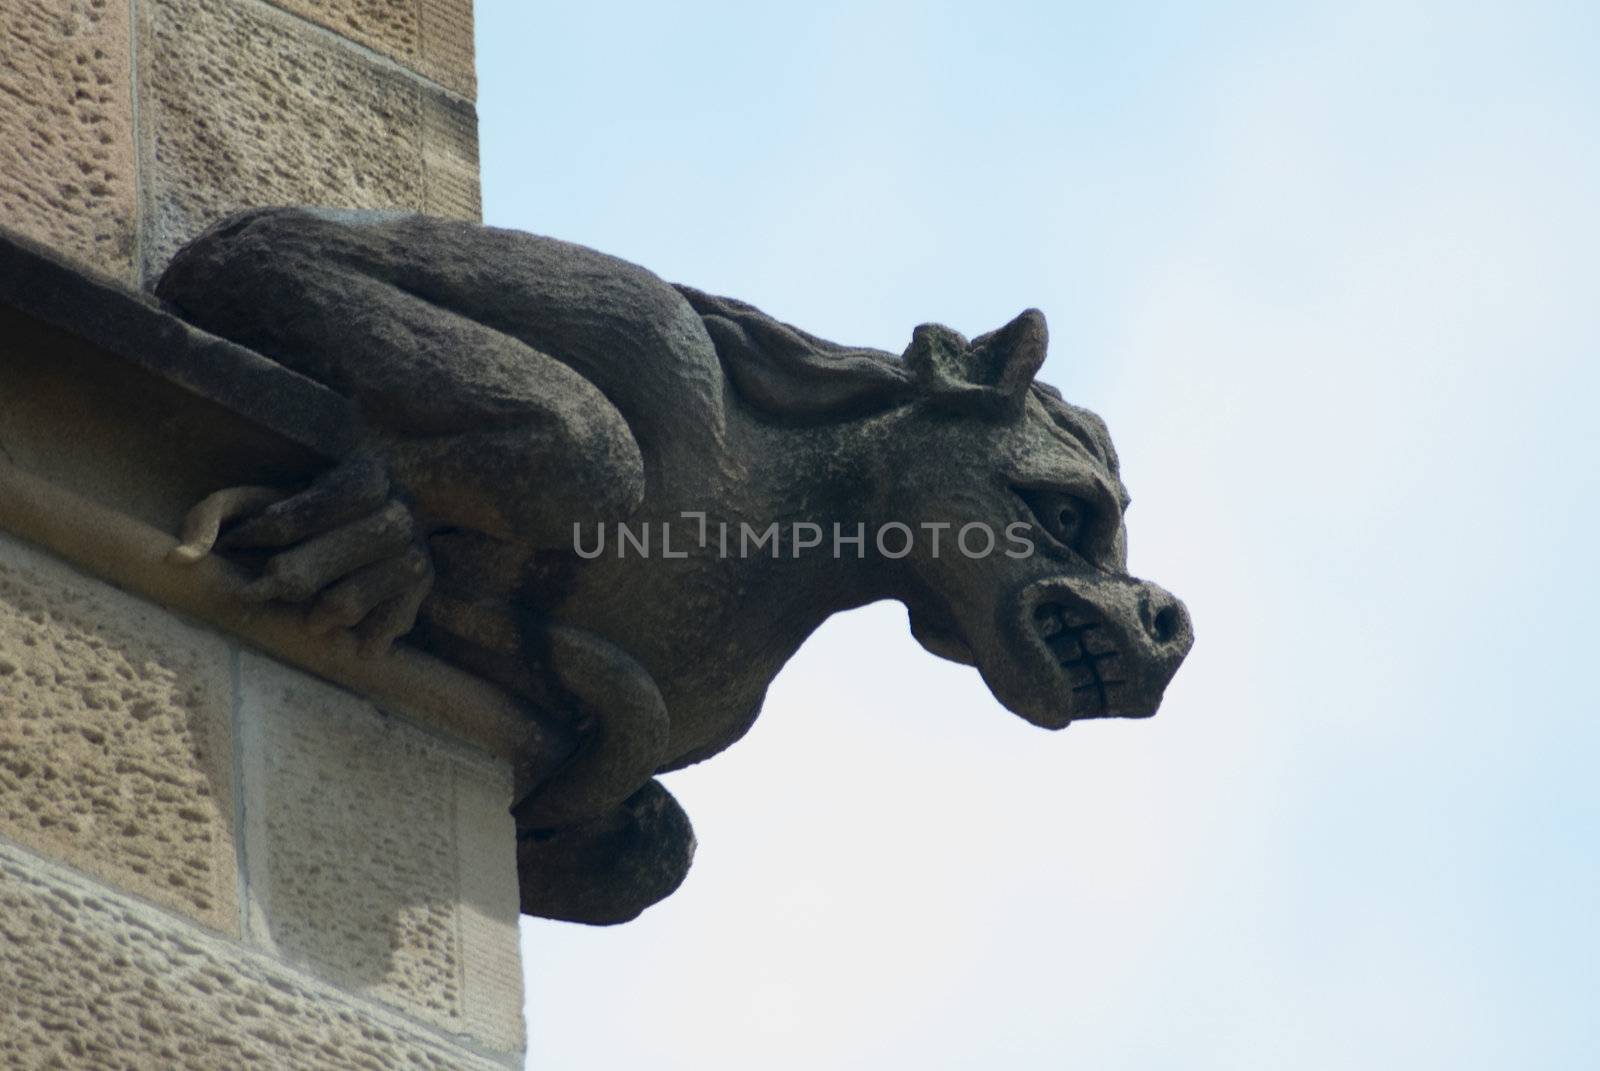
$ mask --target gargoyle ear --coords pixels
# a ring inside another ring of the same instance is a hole
[[[1044,315],[1036,309],[1028,309],[1002,328],[969,341],[957,332],[938,324],[926,324],[916,328],[903,360],[931,396],[946,402],[971,402],[986,408],[1010,408],[1020,403],[1045,357],[1048,337]]]
[[[1048,332],[1045,317],[1038,309],[1030,308],[996,331],[977,337],[972,343],[975,367],[983,368],[994,386],[1010,395],[1020,395],[1030,385],[1045,359],[1048,342]]]

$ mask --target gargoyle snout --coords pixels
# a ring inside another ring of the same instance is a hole
[[[1161,655],[1176,662],[1184,658],[1192,646],[1194,637],[1190,616],[1183,603],[1164,589],[1150,582],[1141,582],[1143,590],[1140,601],[1140,620],[1151,644]]]

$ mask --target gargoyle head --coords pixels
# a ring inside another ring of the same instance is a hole
[[[1184,604],[1162,588],[1127,575],[1125,513],[1129,498],[1119,478],[1116,454],[1102,421],[1033,379],[1045,356],[1047,336],[1043,314],[1030,309],[995,332],[970,340],[938,324],[918,328],[903,358],[921,393],[894,440],[914,443],[921,465],[906,457],[894,467],[902,476],[884,484],[885,511],[915,514],[925,524],[946,524],[949,538],[936,555],[920,544],[909,560],[912,586],[905,594],[913,634],[929,652],[977,667],[999,701],[1034,724],[1056,729],[1081,718],[1150,716],[1194,639]],[[1002,535],[995,549],[983,555],[991,531]]]
[[[943,325],[921,325],[900,360],[884,353],[838,346],[772,320],[749,306],[683,288],[704,319],[741,398],[768,417],[788,423],[851,422],[864,468],[866,510],[879,531],[892,524],[910,535],[906,554],[882,562],[893,594],[907,603],[913,636],[932,653],[977,667],[1001,703],[1035,724],[1055,729],[1082,718],[1150,716],[1194,639],[1184,604],[1157,585],[1128,575],[1123,515],[1128,503],[1110,438],[1100,417],[1063,401],[1056,389],[1034,381],[1048,346],[1045,319],[1036,309],[1026,311],[1000,329],[970,340]]]

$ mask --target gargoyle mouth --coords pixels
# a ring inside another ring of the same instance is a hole
[[[1028,586],[1003,611],[1002,627],[1026,653],[1006,670],[1002,662],[988,678],[994,691],[1009,708],[1041,727],[1060,728],[1077,719],[1112,717],[1144,718],[1157,712],[1165,688],[1194,640],[1188,615],[1181,603],[1158,586],[1135,578],[1090,574],[1047,577]]]
[[[1043,643],[1064,678],[1071,695],[1072,717],[1088,717],[1106,715],[1117,688],[1126,683],[1120,651],[1110,632],[1099,619],[1082,608],[1055,601],[1044,601],[1033,610],[1034,632]]]

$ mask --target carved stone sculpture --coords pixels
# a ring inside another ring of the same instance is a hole
[[[261,568],[253,596],[305,604],[311,629],[351,628],[376,652],[401,635],[505,686],[569,730],[564,754],[530,756],[520,769],[516,804],[523,907],[530,914],[594,923],[623,922],[678,887],[694,849],[688,819],[653,776],[711,757],[748,730],[777,671],[830,614],[888,597],[907,605],[912,633],[933,654],[976,666],[1000,702],[1035,724],[1055,729],[1081,718],[1150,716],[1193,640],[1186,609],[1162,588],[1126,575],[1123,511],[1128,501],[1104,424],[1034,379],[1047,347],[1044,318],[1035,310],[971,341],[940,325],[919,326],[903,356],[830,344],[736,301],[666,284],[642,268],[579,246],[526,234],[420,217],[272,208],[229,218],[182,250],[157,292],[194,324],[252,348],[350,397],[363,419],[359,449],[306,490],[224,489],[192,511],[177,558],[194,560],[216,546]]]

